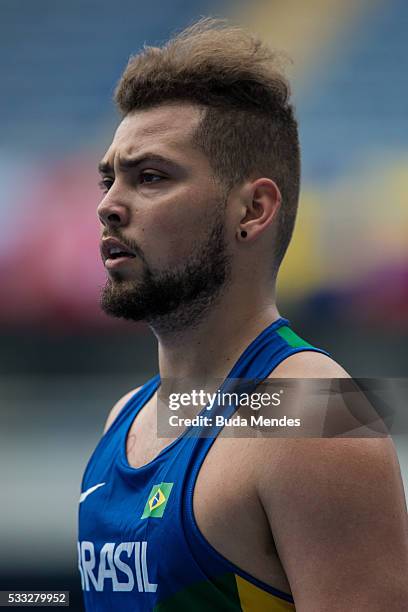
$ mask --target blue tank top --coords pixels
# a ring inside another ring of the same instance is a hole
[[[148,463],[138,468],[130,467],[126,457],[126,437],[135,417],[159,387],[161,378],[157,374],[132,396],[98,444],[85,470],[79,507],[79,528],[78,557],[85,607],[87,611],[203,612],[209,610],[223,611],[270,612],[295,610],[291,596],[262,582],[229,561],[212,547],[199,530],[193,514],[193,491],[200,468],[221,427],[210,437],[192,435],[192,428],[187,429]],[[253,389],[272,372],[277,365],[293,353],[310,350],[327,353],[310,345],[294,333],[286,319],[280,318],[261,332],[244,351],[221,386],[220,391],[227,390],[230,379],[253,379]],[[235,412],[237,406],[212,406],[227,419]]]

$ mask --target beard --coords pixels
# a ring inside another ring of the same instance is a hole
[[[126,280],[117,275],[108,279],[101,293],[100,306],[107,315],[134,321],[147,321],[155,331],[180,331],[196,326],[216,303],[230,279],[231,267],[231,257],[228,252],[225,236],[225,228],[224,215],[219,214],[201,242],[195,245],[186,262],[176,269],[155,270],[149,266],[143,254],[138,251],[143,266],[141,280]],[[221,205],[219,210],[226,210]]]

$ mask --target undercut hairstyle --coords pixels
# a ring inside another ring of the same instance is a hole
[[[139,54],[131,57],[115,91],[115,101],[122,115],[173,101],[186,101],[203,107],[202,119],[193,136],[193,144],[201,149],[208,158],[215,178],[228,191],[248,178],[267,177],[275,181],[281,191],[282,202],[275,226],[274,253],[272,265],[276,272],[286,251],[293,232],[298,204],[300,177],[300,154],[297,123],[293,106],[290,102],[290,87],[282,68],[286,56],[271,49],[254,35],[239,27],[229,25],[223,19],[203,18],[178,34],[161,47],[145,46]]]

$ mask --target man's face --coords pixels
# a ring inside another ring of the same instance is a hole
[[[109,276],[101,297],[101,307],[107,314],[134,320],[147,320],[171,329],[184,328],[195,323],[212,304],[229,277],[230,261],[225,238],[225,196],[215,181],[208,160],[205,155],[192,145],[191,139],[201,117],[199,108],[185,103],[163,105],[151,109],[133,112],[122,121],[100,165],[105,196],[98,207],[98,214],[103,226],[102,239],[115,238],[134,256],[123,257],[111,250],[113,243],[101,242],[101,253]]]

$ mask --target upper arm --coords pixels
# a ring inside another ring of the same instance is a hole
[[[264,459],[269,468],[259,482],[259,495],[267,516],[280,558],[286,573],[299,612],[314,612],[322,610],[341,611],[346,609],[375,611],[408,609],[408,542],[406,506],[398,463],[392,441],[388,439],[288,439],[275,441],[273,460]]]
[[[105,424],[103,433],[105,434],[112,424],[122,409],[129,400],[141,387],[136,387],[138,388],[133,389],[120,398],[113,407],[112,409],[111,409]]]
[[[259,498],[265,510],[278,553],[290,584],[297,610],[304,612],[356,610],[378,612],[386,609],[395,610],[408,609],[408,525],[404,492],[398,461],[392,440],[388,437],[374,438],[271,438],[263,440],[262,459],[257,480]],[[340,377],[338,364],[326,359],[322,369],[310,367],[306,377]],[[284,376],[302,376],[301,371],[295,371],[299,361],[290,374],[286,364]]]

